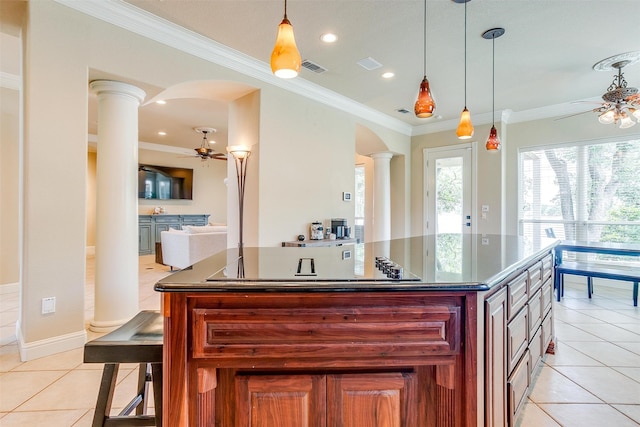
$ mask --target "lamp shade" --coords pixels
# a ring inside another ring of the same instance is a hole
[[[429,83],[425,75],[420,85],[419,95],[414,107],[415,115],[419,118],[426,118],[431,117],[434,111],[436,106],[430,91]]]
[[[496,151],[500,150],[501,146],[501,143],[498,137],[497,132],[495,126],[492,126],[488,139],[486,143],[486,150],[491,151]]]
[[[457,137],[460,139],[469,139],[473,136],[474,130],[471,120],[470,111],[465,107],[461,114],[460,121],[456,131]]]
[[[627,113],[623,111],[620,115],[620,124],[619,128],[626,129],[624,128],[629,128],[635,125],[636,124],[630,117]]]
[[[227,152],[231,154],[237,159],[245,159],[250,156],[251,152],[251,147],[242,145],[234,145],[232,146],[228,146],[227,148]]]
[[[614,110],[609,110],[599,115],[598,119],[601,124],[609,124],[613,123],[616,119]]]
[[[301,58],[295,42],[293,28],[289,20],[285,17],[279,26],[275,45],[272,53],[270,62],[272,71],[277,77],[284,78],[292,78],[297,76],[300,70],[301,64]]]

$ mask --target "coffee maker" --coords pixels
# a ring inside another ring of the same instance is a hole
[[[343,218],[331,218],[331,231],[335,234],[337,239],[347,239],[350,237],[351,227],[347,227],[347,220]]]

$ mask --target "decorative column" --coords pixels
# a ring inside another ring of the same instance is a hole
[[[98,97],[98,119],[96,220],[95,281],[95,301],[94,318],[91,322],[90,329],[99,332],[110,331],[126,322],[138,312],[139,290],[138,277],[138,209],[137,205],[138,131],[138,107],[146,95],[144,91],[134,86],[117,81],[99,80],[90,83],[90,88]]]
[[[390,161],[393,156],[391,152],[383,152],[379,153],[375,153],[370,156],[374,161],[373,209],[373,241],[385,241],[391,239],[391,221],[390,214],[391,210],[390,201]]]

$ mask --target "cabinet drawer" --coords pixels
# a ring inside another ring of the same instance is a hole
[[[528,274],[528,293],[531,297],[542,285],[542,262],[538,262],[527,270]]]
[[[553,258],[552,254],[549,254],[542,259],[542,281],[544,282],[549,278],[552,276],[553,270]]]
[[[553,280],[549,277],[545,282],[542,287],[542,294],[541,298],[542,302],[542,317],[544,318],[551,309],[553,298]]]
[[[525,272],[520,275],[511,281],[508,285],[509,292],[508,293],[508,319],[512,319],[527,302],[528,298],[527,291],[528,274]]]
[[[538,290],[528,302],[528,315],[529,335],[533,340],[533,336],[538,328],[540,327],[542,320],[542,290]]]
[[[529,346],[529,354],[531,361],[530,365],[531,371],[529,377],[533,378],[541,360],[543,355],[543,345],[542,328],[538,328],[530,341]]]
[[[529,386],[530,358],[528,352],[522,358],[510,376],[507,383],[508,395],[508,405],[509,425],[514,426],[526,400],[528,393]]]
[[[430,355],[445,360],[453,360],[460,350],[461,320],[460,306],[403,306],[389,307],[316,307],[258,308],[244,307],[224,309],[206,308],[193,309],[193,358],[206,358],[221,367],[234,363],[233,367],[246,366],[337,366],[342,362],[347,365],[356,361],[366,366],[368,360],[379,365],[381,360],[395,361],[408,357],[428,364]]]
[[[201,226],[207,225],[208,223],[208,215],[182,215],[181,217],[181,221],[182,225]]]
[[[547,348],[553,337],[554,329],[553,312],[549,312],[543,320],[542,325],[542,353],[544,354]]]
[[[526,306],[507,324],[507,345],[508,367],[508,372],[511,372],[526,350],[528,345],[528,310]]]
[[[171,224],[177,226],[181,225],[180,224],[180,219],[176,216],[166,216],[158,215],[153,217],[156,224]]]

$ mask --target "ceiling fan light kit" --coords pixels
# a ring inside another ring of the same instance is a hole
[[[467,108],[467,8],[466,4],[471,0],[453,0],[455,3],[464,2],[464,103],[465,105],[460,117],[460,121],[456,131],[457,137],[462,140],[470,139],[474,133],[474,128],[471,119],[470,111]]]
[[[426,40],[427,12],[427,1],[425,0],[424,5],[424,27],[423,32],[424,54],[424,64],[423,71],[424,76],[420,86],[418,97],[414,107],[414,111],[417,118],[428,118],[432,116],[436,106],[430,90],[429,82],[426,76],[427,49]]]
[[[492,40],[492,127],[488,138],[486,142],[486,150],[491,151],[498,151],[502,147],[495,126],[495,38],[502,36],[505,32],[505,28],[494,28],[486,31],[482,34],[483,38]]]
[[[271,55],[270,65],[273,73],[278,77],[286,79],[297,77],[302,63],[300,54],[297,48],[294,35],[293,27],[287,17],[287,1],[284,2],[284,17],[278,28],[277,36],[275,45]]]
[[[194,148],[194,150],[196,153],[196,157],[198,157],[202,160],[215,159],[220,159],[225,160],[224,155],[220,153],[216,153],[211,147],[210,143],[215,143],[215,141],[209,141],[207,137],[208,134],[212,134],[216,132],[216,129],[211,127],[195,127],[194,131],[203,135],[203,138],[200,147]]]
[[[630,117],[633,116],[640,123],[640,95],[637,88],[633,87],[628,87],[622,71],[624,67],[640,61],[640,51],[635,51],[616,55],[600,61],[593,66],[594,71],[602,71],[617,70],[618,74],[614,76],[613,80],[606,93],[601,97],[605,101],[603,105],[593,110],[593,112],[598,113],[598,121],[602,124],[619,124],[619,128],[625,129],[633,126],[637,123]]]

